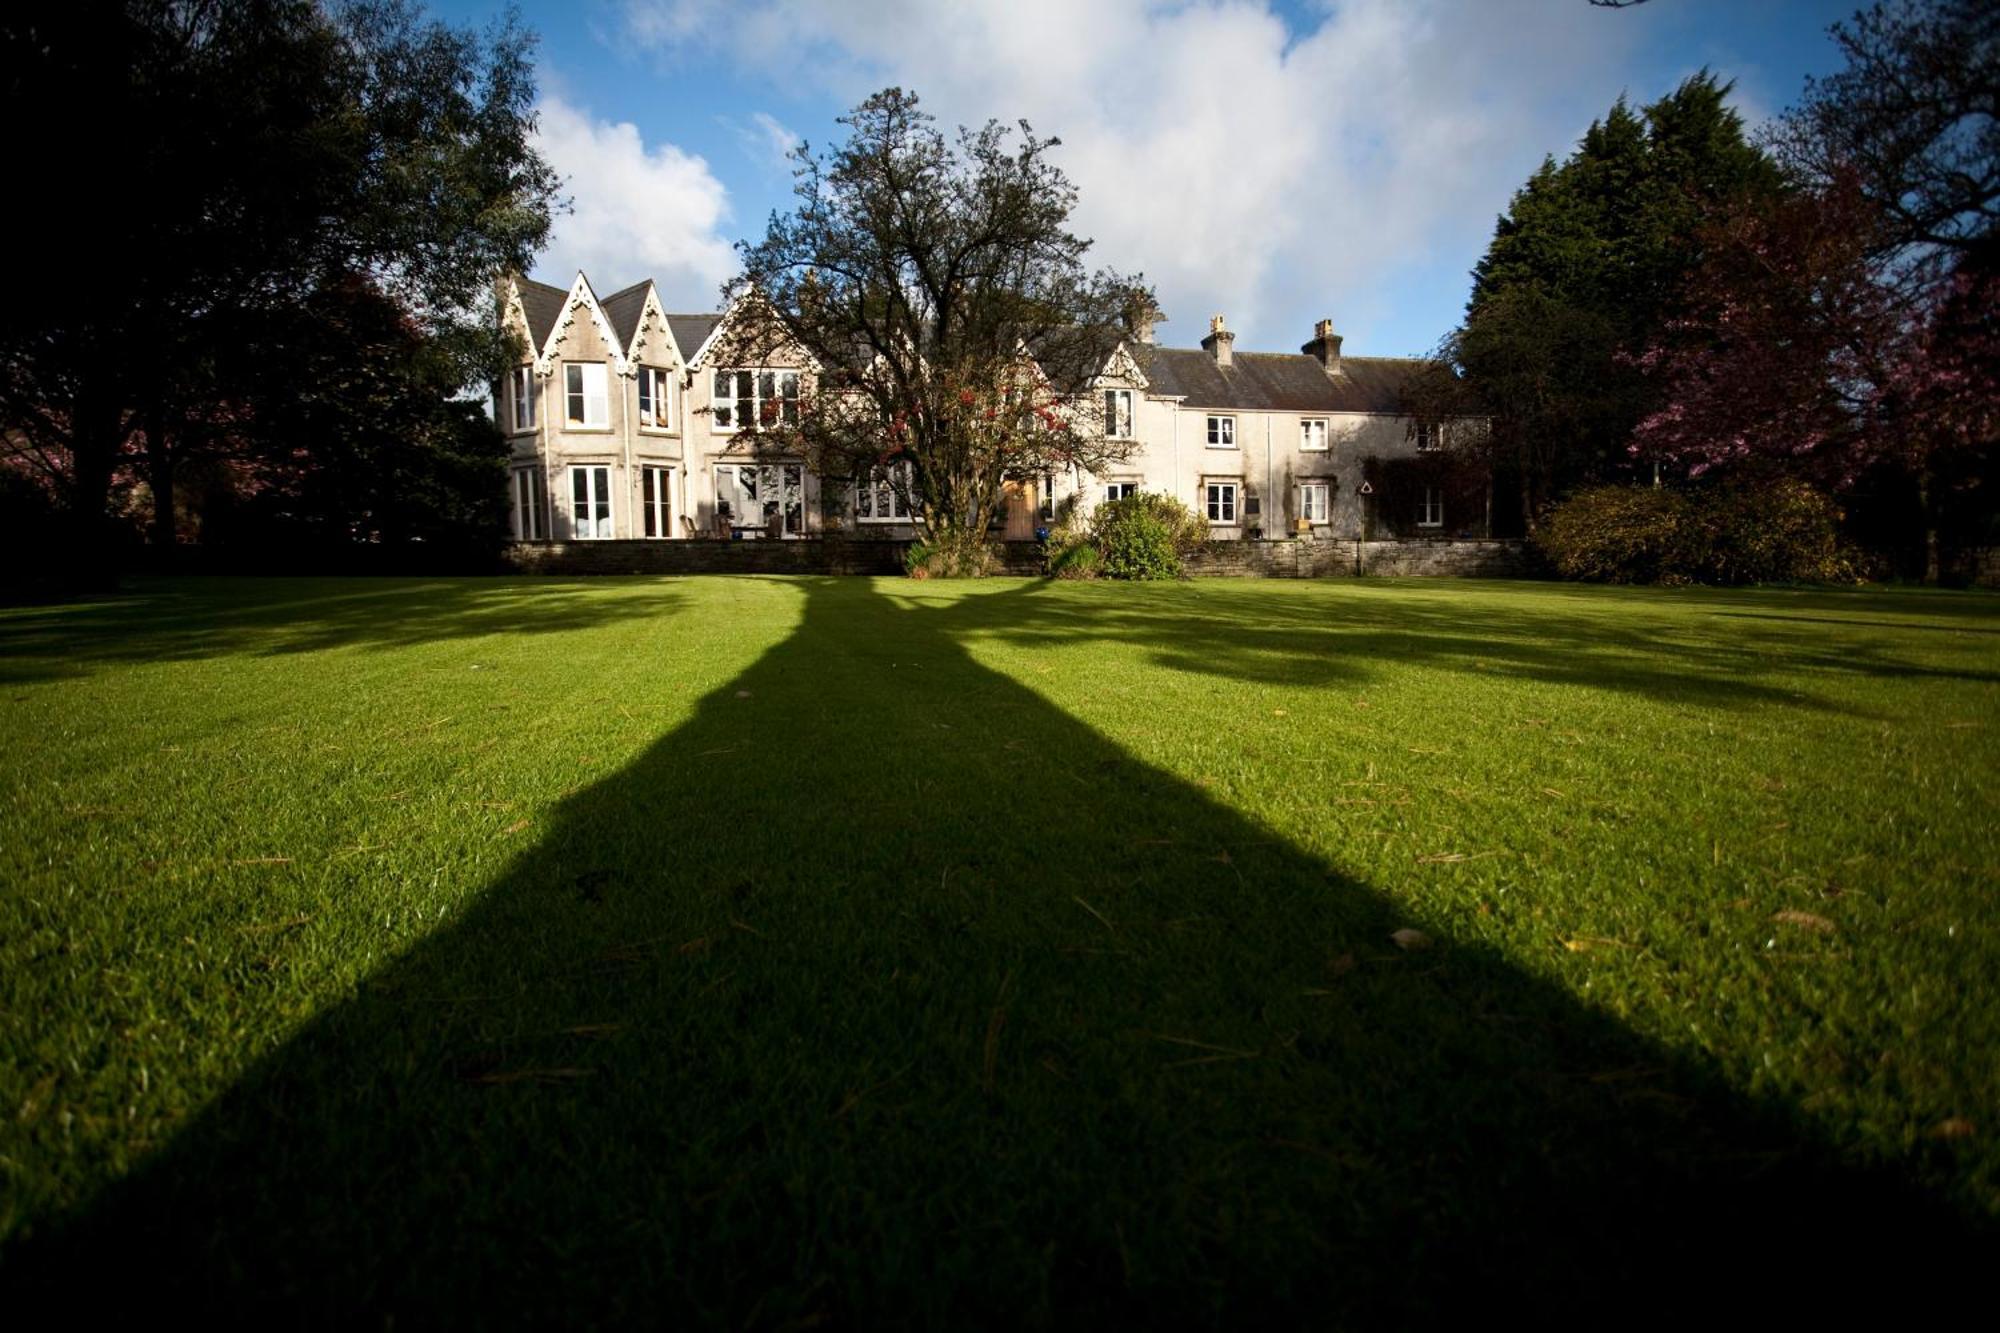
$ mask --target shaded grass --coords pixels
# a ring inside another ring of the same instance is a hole
[[[4,1281],[24,1295],[176,1296],[234,1311],[285,1304],[311,1319],[948,1322],[1416,1319],[1470,1306],[1583,1304],[1647,1282],[1649,1309],[1750,1274],[1772,1300],[1852,1307],[1858,1284],[1989,1241],[1999,1203],[1993,933],[2000,603],[1917,593],[1718,593],[1411,582],[1126,586],[747,580],[164,582],[111,602],[0,613],[8,835],[0,857],[0,1149],[6,1173]],[[116,1291],[62,1283],[114,1257],[133,1280]],[[1388,936],[1409,926],[1437,945],[1405,953]]]

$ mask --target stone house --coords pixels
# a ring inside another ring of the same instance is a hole
[[[500,318],[527,350],[494,395],[497,417],[513,443],[509,475],[517,540],[672,539],[726,535],[795,539],[821,535],[834,514],[858,537],[904,538],[914,532],[891,489],[817,477],[798,459],[751,455],[737,443],[739,425],[785,421],[810,389],[815,368],[807,358],[778,356],[759,366],[714,365],[724,314],[665,312],[649,279],[600,299],[581,272],[567,290],[514,277],[500,285]],[[1459,488],[1427,483],[1421,466],[1450,425],[1420,428],[1403,412],[1402,391],[1421,363],[1413,359],[1349,356],[1325,319],[1298,353],[1238,352],[1221,315],[1199,348],[1158,347],[1144,323],[1113,351],[1091,392],[1110,435],[1133,441],[1130,456],[1096,474],[1061,474],[1021,479],[1004,524],[1008,536],[1026,536],[1069,503],[1087,508],[1132,491],[1166,492],[1206,514],[1217,539],[1303,535],[1331,538],[1484,535],[1486,506]],[[1396,512],[1384,512],[1366,473],[1389,459],[1417,464],[1417,483],[1396,489]]]

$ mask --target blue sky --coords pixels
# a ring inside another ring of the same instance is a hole
[[[1795,101],[1806,76],[1838,67],[1826,28],[1855,5],[1798,0],[1662,0],[1611,12],[1574,0],[956,0],[591,0],[522,3],[523,22],[540,35],[541,146],[565,177],[575,210],[561,219],[534,276],[563,285],[582,267],[601,293],[650,275],[673,309],[713,309],[737,239],[755,233],[790,196],[786,143],[837,139],[840,111],[891,82],[914,89],[946,124],[1022,119],[1063,139],[1059,160],[1082,189],[1078,221],[1100,264],[1145,272],[1169,317],[1162,340],[1192,345],[1213,313],[1226,313],[1242,349],[1287,350],[1305,341],[1316,318],[1331,317],[1354,354],[1422,353],[1455,324],[1497,213],[1546,153],[1561,154],[1621,93],[1643,104],[1705,65],[1737,83],[1736,105],[1755,124]],[[503,7],[483,0],[438,0],[433,10],[455,21],[485,23]]]

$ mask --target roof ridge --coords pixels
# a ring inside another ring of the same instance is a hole
[[[601,301],[610,301],[630,294],[652,283],[652,278],[644,278],[624,288],[600,298]]]

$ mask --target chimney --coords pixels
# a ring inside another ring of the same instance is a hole
[[[1201,347],[1211,355],[1219,368],[1230,368],[1232,361],[1232,347],[1235,335],[1226,329],[1223,314],[1216,314],[1211,320],[1210,334],[1201,342]]]
[[[1164,316],[1150,300],[1142,298],[1127,309],[1121,318],[1128,334],[1136,342],[1151,346],[1155,340],[1155,324]]]
[[[1314,339],[1301,347],[1302,353],[1317,359],[1328,374],[1340,374],[1342,337],[1333,332],[1333,322],[1329,319],[1321,319],[1314,325]]]

